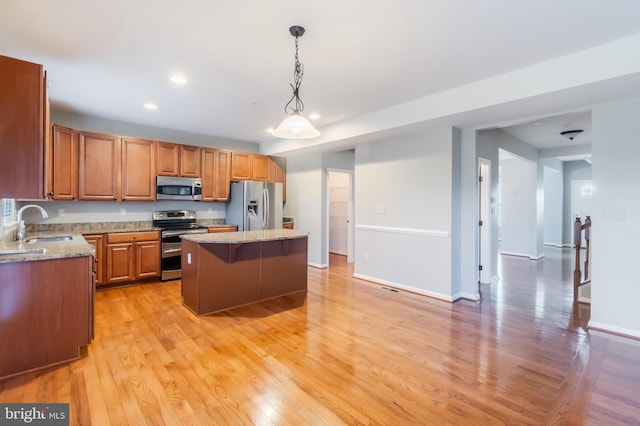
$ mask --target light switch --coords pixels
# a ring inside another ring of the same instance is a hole
[[[190,264],[191,264],[191,253],[187,253],[187,263]]]
[[[383,205],[376,205],[375,209],[375,213],[378,214],[385,214],[385,206]]]

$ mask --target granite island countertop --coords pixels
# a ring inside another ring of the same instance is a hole
[[[296,230],[284,229],[267,229],[269,230],[247,231],[242,231],[221,233],[201,234],[189,234],[181,236],[181,238],[190,241],[201,244],[211,243],[226,244],[251,243],[265,241],[269,241],[289,239],[294,239],[307,237],[309,233]]]

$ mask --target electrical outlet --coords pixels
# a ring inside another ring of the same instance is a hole
[[[385,214],[385,206],[383,205],[376,205],[375,209],[375,213],[378,214]]]
[[[191,253],[187,253],[187,263],[190,265],[192,263],[191,258]]]

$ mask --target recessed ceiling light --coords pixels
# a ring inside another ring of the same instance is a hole
[[[320,118],[320,115],[316,113],[312,113],[309,115],[309,119],[314,120],[316,120]]]
[[[144,108],[148,109],[149,110],[157,110],[158,108],[156,104],[149,102],[144,104]]]
[[[171,75],[170,80],[174,83],[180,85],[184,85],[187,83],[187,79],[182,75],[177,74],[172,76]]]

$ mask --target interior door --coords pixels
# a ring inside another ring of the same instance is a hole
[[[348,255],[348,215],[349,193],[349,176],[347,173],[335,172],[330,172],[329,177],[329,252],[344,255]]]

